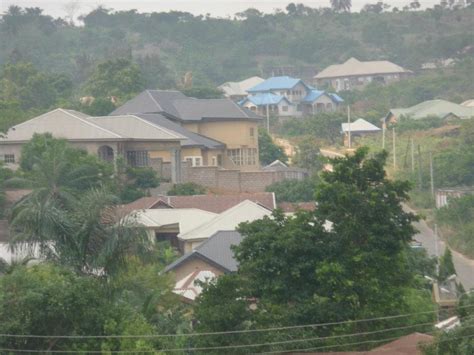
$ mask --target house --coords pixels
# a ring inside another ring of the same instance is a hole
[[[474,194],[474,187],[455,187],[451,188],[445,188],[437,189],[435,193],[435,200],[436,208],[440,208],[444,207],[448,205],[450,200],[458,198],[470,194]]]
[[[251,201],[271,210],[276,208],[275,194],[272,192],[257,192],[255,193],[244,193],[219,195],[213,194],[185,196],[165,196],[143,197],[126,205],[122,206],[122,210],[128,213],[139,210],[151,209],[170,208],[182,209],[185,208],[198,208],[202,210],[218,214],[223,212],[233,207],[246,200]]]
[[[295,117],[329,111],[335,111],[343,101],[339,96],[316,89],[304,83],[301,79],[285,76],[280,76],[270,78],[248,90],[249,96],[238,103],[242,106],[262,116],[269,115],[283,117]]]
[[[377,82],[387,84],[411,76],[413,72],[391,62],[387,61],[360,61],[355,58],[351,58],[342,64],[337,64],[331,65],[320,72],[314,77],[314,81],[315,85],[320,86],[329,85],[338,92],[348,90],[360,89],[372,82]]]
[[[181,143],[186,137],[178,133],[156,125],[144,119],[134,115],[121,115],[114,117],[107,116],[103,117],[92,117],[76,111],[59,108],[12,127],[7,132],[4,137],[0,137],[0,155],[5,163],[15,169],[18,165],[22,146],[30,140],[35,133],[51,133],[54,137],[66,139],[74,147],[82,149],[91,154],[97,154],[101,159],[113,163],[118,156],[124,157],[128,165],[136,167],[154,166],[150,152],[158,152],[169,155],[171,159],[171,171],[172,181],[176,182],[180,180],[180,164],[179,160]]]
[[[422,102],[416,105],[406,108],[392,108],[384,119],[385,123],[395,123],[402,117],[413,119],[421,119],[429,117],[438,117],[446,120],[453,119],[468,119],[474,117],[474,107],[464,106],[441,99],[435,99]]]
[[[344,141],[348,147],[349,135],[350,133],[351,139],[357,137],[370,134],[374,134],[380,132],[381,130],[380,128],[365,120],[360,118],[353,122],[342,123],[341,126],[342,133],[344,134]]]
[[[241,107],[229,99],[197,99],[188,97],[178,91],[152,90],[146,90],[112,112],[109,116],[117,116],[129,114],[137,115],[145,120],[166,125],[163,120],[166,119],[182,127],[180,134],[199,144],[195,145],[190,142],[188,146],[184,146],[181,153],[182,160],[189,161],[194,166],[216,166],[228,169],[235,169],[245,171],[254,171],[259,169],[257,126],[262,118],[249,110]],[[157,152],[152,155],[157,159],[168,162],[170,158],[168,154]],[[194,133],[189,135],[184,130]],[[208,139],[204,143],[203,139]]]
[[[273,172],[277,172],[283,175],[285,180],[302,180],[308,177],[309,174],[307,169],[300,168],[296,167],[290,167],[284,163],[279,160],[276,160],[271,163],[263,167],[262,166],[262,171]]]
[[[218,231],[207,240],[195,249],[184,255],[166,267],[165,272],[173,272],[175,277],[176,283],[173,291],[186,299],[192,301],[201,293],[201,289],[195,280],[209,281],[224,274],[237,271],[238,264],[234,256],[231,246],[240,244],[242,237],[237,231]]]
[[[238,82],[228,82],[224,83],[218,87],[224,94],[224,96],[231,99],[235,101],[239,101],[245,98],[248,94],[247,90],[259,84],[265,80],[257,76],[254,76]]]

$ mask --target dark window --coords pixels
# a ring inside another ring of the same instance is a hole
[[[254,137],[254,129],[252,126],[250,129],[250,137]]]
[[[4,157],[4,162],[7,163],[15,163],[15,155],[13,154],[5,154]]]
[[[141,167],[148,166],[149,162],[148,151],[127,151],[127,164],[133,167]]]

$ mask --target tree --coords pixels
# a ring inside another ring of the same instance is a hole
[[[271,163],[276,160],[280,160],[284,163],[288,162],[288,158],[284,151],[282,147],[279,146],[274,143],[272,138],[266,130],[260,129],[258,131],[259,157],[260,163],[263,165],[267,165]]]
[[[89,105],[82,105],[80,111],[92,116],[105,116],[109,114],[116,109],[116,107],[114,103],[109,99],[111,98],[95,98],[91,104]]]
[[[236,274],[221,277],[204,291],[195,308],[199,331],[249,329],[300,324],[310,324],[367,318],[420,311],[420,307],[426,310],[432,310],[429,293],[415,276],[407,257],[409,243],[416,232],[411,224],[417,217],[403,210],[401,203],[408,199],[409,182],[387,180],[384,170],[385,152],[369,158],[367,149],[358,149],[354,155],[333,160],[334,172],[322,173],[322,183],[316,188],[317,208],[314,212],[298,211],[294,217],[287,217],[277,211],[271,217],[240,225],[238,230],[245,238],[234,249],[234,254],[239,263],[239,269]],[[253,334],[236,340],[228,338],[199,339],[199,345],[251,344],[299,338],[354,333],[385,326],[379,325],[354,323],[335,328],[286,331],[274,331],[270,334]],[[292,350],[291,345],[281,346],[252,347],[252,351],[265,351]],[[299,348],[322,346],[332,341],[309,341],[297,344]],[[417,319],[411,319],[410,324],[434,319],[431,314]],[[232,311],[222,314],[211,311],[225,306]],[[333,222],[329,228],[327,220]],[[404,319],[400,324],[407,325]]]
[[[441,283],[451,276],[456,274],[456,272],[453,261],[451,250],[447,248],[446,247],[444,255],[440,258],[440,261],[438,279]]]
[[[126,342],[98,338],[84,339],[59,339],[65,335],[99,335],[140,334],[152,334],[154,329],[141,314],[135,312],[129,305],[110,302],[107,290],[96,278],[87,278],[78,276],[68,270],[45,263],[28,267],[18,267],[9,274],[0,277],[0,332],[9,334],[45,336],[40,338],[3,337],[0,341],[0,347],[21,350],[42,350],[46,353],[52,350],[57,351],[74,350],[78,351],[117,350],[154,350],[154,341],[150,339],[136,339]]]
[[[351,0],[330,0],[331,5],[332,9],[336,12],[350,12],[350,10],[352,5]]]
[[[212,87],[198,86],[182,90],[183,94],[189,97],[192,97],[202,99],[214,99],[223,98],[223,93],[220,89]]]
[[[199,195],[207,193],[207,189],[203,186],[191,182],[189,183],[174,184],[173,186],[167,193],[168,196],[193,195]]]
[[[313,173],[317,172],[321,170],[326,159],[321,155],[318,143],[313,138],[309,137],[304,139],[299,142],[297,148],[298,148],[294,157],[293,162],[296,166],[306,169]]]
[[[278,202],[303,202],[314,201],[314,193],[316,185],[318,178],[316,174],[312,176],[301,181],[289,180],[285,180],[277,182],[267,186],[266,191],[275,193],[276,198]]]
[[[116,96],[124,98],[142,91],[145,87],[143,78],[139,67],[126,59],[117,59],[113,60],[109,60],[98,65],[87,81],[84,89],[85,93],[97,97],[106,98],[104,97]]]

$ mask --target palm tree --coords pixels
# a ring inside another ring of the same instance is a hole
[[[331,4],[331,6],[335,12],[350,12],[350,11],[352,4],[351,5],[351,0],[330,0]]]

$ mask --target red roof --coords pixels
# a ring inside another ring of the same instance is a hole
[[[220,213],[236,205],[245,200],[249,200],[257,203],[271,210],[275,209],[274,194],[270,192],[263,192],[259,193],[244,193],[236,194],[214,195],[171,196],[143,197],[122,207],[129,212],[136,210],[160,208],[196,208],[215,213]]]

